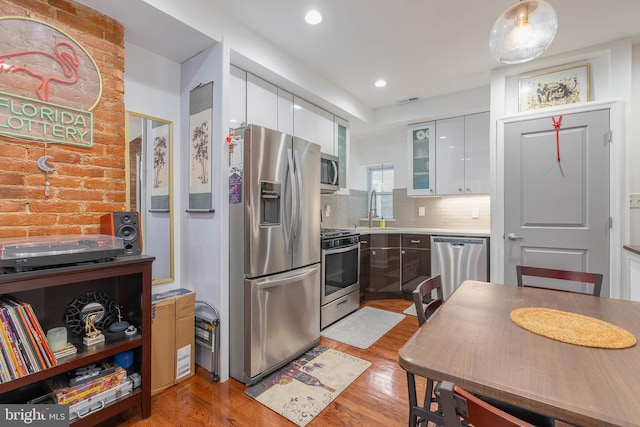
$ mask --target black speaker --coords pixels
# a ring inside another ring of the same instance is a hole
[[[101,233],[121,237],[124,242],[125,256],[132,255],[138,255],[142,253],[143,246],[141,229],[140,224],[140,216],[138,212],[114,212],[101,216]]]

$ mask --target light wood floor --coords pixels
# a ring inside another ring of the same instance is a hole
[[[368,349],[361,349],[321,337],[320,344],[371,361],[372,365],[311,422],[309,426],[406,426],[408,422],[408,403],[405,371],[397,363],[399,349],[418,328],[416,316],[408,316]],[[104,423],[101,427],[114,426],[294,426],[296,425],[244,394],[245,385],[233,379],[223,382],[210,383],[208,371],[198,366],[194,377],[170,388],[152,398],[152,416],[146,420],[141,419],[139,410],[131,410]],[[379,300],[369,301],[364,305],[400,313],[412,304],[406,300]],[[418,390],[424,390],[424,383],[418,378]]]

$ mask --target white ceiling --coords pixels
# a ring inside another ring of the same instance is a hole
[[[502,12],[517,1],[513,0],[458,1],[442,0],[276,0],[265,1],[244,0],[222,1],[224,11],[235,18],[243,17],[246,25],[254,31],[372,108],[387,106],[412,97],[426,98],[490,84],[490,70],[500,65],[490,54],[488,43],[489,33],[495,21]],[[549,0],[558,13],[559,27],[555,40],[546,54],[555,54],[640,34],[640,0]],[[303,23],[304,11],[312,5],[324,14],[325,20],[315,28]],[[379,78],[389,80],[384,89],[374,89],[373,82]]]
[[[489,85],[491,69],[502,66],[490,55],[488,44],[489,33],[495,21],[515,0],[456,1],[444,0],[181,0],[182,6],[200,7],[215,18],[211,23],[225,21],[224,37],[229,39],[232,50],[234,39],[247,34],[261,38],[295,63],[341,89],[370,109],[390,106],[413,97],[422,99]],[[640,0],[548,0],[558,13],[559,27],[555,40],[544,56],[557,54],[628,37],[640,42]],[[140,9],[132,12],[131,7],[150,9],[149,3],[166,3],[170,0],[125,1],[79,0],[125,23],[127,41],[181,62],[203,49],[214,40],[158,11],[150,17]],[[320,25],[313,27],[303,23],[304,12],[313,6],[326,17]],[[372,83],[379,78],[385,78],[389,83],[384,89],[375,88]],[[201,28],[210,35],[216,32]]]

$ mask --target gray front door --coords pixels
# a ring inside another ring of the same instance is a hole
[[[559,116],[533,119],[510,123],[505,126],[504,162],[505,166],[505,283],[516,283],[516,264],[601,273],[605,275],[601,295],[609,296],[609,235],[610,231],[609,170],[610,147],[609,140],[609,109],[563,115],[557,135],[553,124],[559,120]],[[582,284],[575,284],[576,290],[581,290]]]

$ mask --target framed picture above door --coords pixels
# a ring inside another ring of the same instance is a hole
[[[540,72],[519,77],[519,111],[527,111],[581,102],[586,102],[590,100],[590,67],[588,63],[570,67]]]

